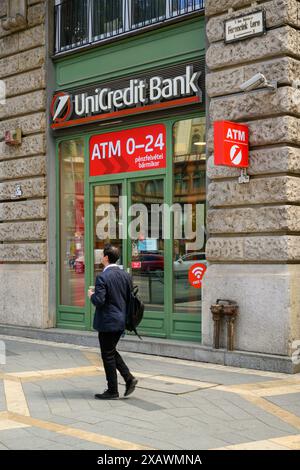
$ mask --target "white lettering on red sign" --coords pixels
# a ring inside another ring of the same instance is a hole
[[[121,131],[93,136],[90,140],[90,176],[96,176],[104,174],[111,174],[132,171],[165,168],[166,164],[166,130],[164,125],[160,124]]]
[[[236,140],[243,142],[247,141],[246,140],[246,135],[245,131],[237,130],[238,129],[233,129],[229,128],[227,134],[227,139]]]

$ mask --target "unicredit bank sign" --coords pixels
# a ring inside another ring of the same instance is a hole
[[[247,168],[249,165],[249,131],[248,126],[227,121],[218,121],[214,123],[214,161],[215,165],[224,166],[228,166],[240,168]]]
[[[199,79],[202,71],[195,71],[193,65],[187,65],[183,74],[170,78],[165,78],[157,74],[145,79],[135,78],[128,80],[127,86],[120,88],[114,89],[108,85],[104,86],[95,87],[91,90],[81,92],[73,94],[62,91],[56,93],[53,97],[50,109],[51,119],[51,127],[55,129],[95,122],[102,120],[109,119],[152,111],[166,108],[198,103],[202,103],[202,91],[199,84]]]

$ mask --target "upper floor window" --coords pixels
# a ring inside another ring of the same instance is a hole
[[[176,17],[205,9],[204,8],[204,0],[55,0],[55,7],[56,41],[56,53],[61,52],[125,33]]]

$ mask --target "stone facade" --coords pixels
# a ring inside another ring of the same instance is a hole
[[[44,327],[53,326],[48,314],[48,284],[47,243],[48,239],[47,214],[47,163],[45,131],[46,127],[46,30],[45,26],[46,2],[34,0],[14,2],[13,7],[8,0],[0,0],[0,79],[4,82],[6,90],[6,103],[0,105],[0,296],[0,323],[23,326]],[[10,27],[6,17],[12,8],[20,8],[20,13],[25,4],[24,23],[16,27]],[[4,140],[5,131],[21,128],[22,134],[22,144],[13,146],[7,145]],[[19,185],[22,195],[17,195],[16,190]]]
[[[300,2],[296,0],[206,0],[207,33],[208,45],[206,57],[208,71],[206,79],[207,103],[208,195],[207,227],[209,234],[206,251],[209,264],[203,287],[202,338],[204,347],[213,347],[213,331],[210,307],[218,298],[232,299],[239,304],[240,313],[236,326],[235,350],[281,356],[292,358],[293,342],[300,339],[300,35]],[[35,0],[13,1],[14,5],[25,6],[22,21],[13,29],[7,16],[13,3],[8,0],[0,0],[0,78],[6,85],[6,103],[0,105],[0,324],[47,328],[55,325],[54,317],[48,312],[56,310],[55,297],[55,224],[54,151],[48,149],[55,143],[47,128],[47,109],[52,92],[49,72],[51,61],[47,59],[49,43],[46,16],[47,5],[53,20],[53,1]],[[230,120],[248,124],[250,132],[250,183],[238,184],[239,171],[235,168],[215,167],[214,162],[213,123],[217,120]],[[264,7],[266,14],[267,34],[225,45],[224,40],[224,20],[253,12]],[[263,73],[269,81],[277,80],[278,88],[274,91],[262,87],[250,92],[242,92],[239,85],[258,72]],[[5,131],[21,127],[22,143],[11,147],[4,142]],[[223,328],[221,346],[226,347],[226,336]],[[216,351],[204,348],[213,358]]]
[[[293,342],[300,339],[300,299],[295,286],[299,285],[300,269],[300,213],[299,209],[300,197],[300,93],[299,88],[300,54],[299,30],[300,22],[300,3],[295,0],[279,0],[252,2],[248,0],[206,0],[207,34],[209,44],[207,52],[207,89],[209,100],[208,157],[208,204],[207,227],[210,235],[207,245],[207,258],[210,263],[204,284],[203,315],[203,344],[209,346],[213,345],[213,332],[210,305],[220,298],[237,301],[241,310],[237,324],[236,349],[246,351],[291,356],[293,351]],[[213,121],[224,119],[248,124],[250,131],[250,183],[238,184],[239,169],[215,167],[213,161]],[[267,33],[261,36],[226,44],[224,40],[224,20],[261,9],[265,8]],[[239,85],[259,72],[263,73],[269,81],[277,80],[278,88],[274,91],[262,87],[250,92],[242,92]]]

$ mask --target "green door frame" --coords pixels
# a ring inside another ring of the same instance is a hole
[[[143,334],[149,334],[151,326],[155,329],[155,322],[160,320],[163,326],[161,330],[153,331],[153,329],[150,336],[161,337],[168,337],[169,329],[168,315],[167,314],[169,306],[166,295],[166,288],[169,278],[169,261],[167,254],[166,245],[170,240],[164,240],[164,307],[162,311],[148,310],[145,312],[145,316],[139,330]],[[131,205],[132,199],[131,183],[143,181],[163,180],[163,184],[164,200],[166,193],[166,183],[165,170],[161,170],[161,174],[155,176],[141,175],[127,178],[127,191],[129,204]],[[127,238],[128,262],[130,265],[132,252],[131,247],[131,240]],[[148,327],[145,327],[145,323],[149,325]]]
[[[85,162],[84,179],[85,243],[85,286],[94,284],[93,274],[93,251],[91,247],[93,243],[93,188],[100,184],[123,183],[124,194],[130,195],[130,181],[158,178],[164,178],[164,191],[165,203],[171,206],[173,202],[173,153],[172,130],[176,121],[201,117],[206,114],[199,110],[180,115],[173,115],[167,118],[151,120],[151,119],[136,123],[113,126],[100,132],[82,130],[59,139],[56,144],[57,154],[58,155],[59,145],[62,141],[83,137],[84,141],[84,152]],[[89,177],[89,140],[93,135],[151,125],[158,123],[165,124],[167,135],[167,165],[165,169],[140,171],[133,172],[129,175],[125,173],[95,177]],[[187,335],[177,332],[173,325],[177,321],[182,322],[196,319],[191,315],[173,313],[173,273],[171,268],[173,256],[173,236],[171,223],[171,236],[169,240],[165,240],[165,263],[167,267],[165,275],[165,304],[169,309],[169,315],[165,314],[165,334],[151,332],[151,336],[164,337],[195,341],[199,341],[199,332],[195,335]],[[94,309],[89,300],[85,298],[85,307],[64,306],[59,303],[60,297],[60,243],[57,243],[57,302],[58,308],[57,327],[90,330],[92,326],[92,313]],[[57,207],[60,208],[60,186],[59,165],[58,161],[56,173],[57,190]],[[57,220],[58,240],[60,240],[60,210],[57,210]],[[124,265],[129,262],[127,255],[130,251],[128,246],[130,241],[127,239],[127,246],[124,255]],[[73,321],[77,316],[81,316],[82,321]],[[71,321],[66,320],[66,316],[60,314],[66,314],[71,317]],[[141,333],[146,334],[150,332],[140,328]],[[155,315],[159,312],[148,312]]]

